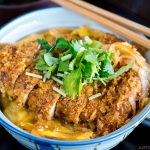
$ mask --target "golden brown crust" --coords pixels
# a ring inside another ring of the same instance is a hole
[[[12,61],[6,64],[1,68],[0,73],[0,89],[2,93],[4,93],[11,89],[13,89],[15,82],[19,75],[23,72],[26,67],[26,63],[25,65],[26,60],[23,57],[22,59],[18,58],[17,57],[17,62],[16,60],[12,60]]]
[[[92,121],[97,120],[97,130],[99,135],[104,135],[109,133],[115,130],[123,125],[127,119],[129,119],[133,114],[133,110],[131,105],[129,101],[130,98],[133,98],[135,102],[138,100],[142,93],[142,87],[140,79],[136,72],[132,70],[128,72],[123,74],[119,77],[115,79],[110,83],[108,84],[106,88],[108,90],[101,92],[103,93],[101,97],[87,103],[87,105],[81,114],[80,118],[84,121]],[[98,90],[102,91],[101,89]]]
[[[80,122],[84,123],[93,122],[97,121],[97,127],[98,135],[104,135],[109,133],[115,130],[124,124],[126,120],[130,118],[133,114],[133,110],[129,100],[132,97],[135,101],[139,100],[139,96],[140,97],[142,92],[142,88],[140,79],[138,75],[135,71],[131,70],[128,72],[123,74],[119,77],[115,79],[106,86],[106,87],[101,84],[99,85],[98,90],[95,90],[93,86],[91,85],[86,86],[83,91],[82,95],[78,99],[72,100],[69,98],[65,98],[61,97],[58,102],[56,107],[55,116],[61,119],[65,119],[65,121],[74,123],[76,124]],[[90,101],[89,102],[88,97],[96,93],[97,92],[103,93],[102,94],[102,96],[96,99]]]
[[[23,74],[20,75],[16,81],[15,86],[13,90],[13,97],[17,98],[16,99],[17,104],[22,105],[20,106],[24,106],[25,105],[28,98],[29,93],[30,93],[39,81],[39,79],[26,75],[26,72],[32,72],[30,73],[40,74],[40,73],[32,68],[35,66],[31,66],[27,68],[23,73]]]
[[[12,90],[18,77],[24,72],[25,68],[33,62],[35,57],[39,53],[37,49],[37,45],[36,41],[30,41],[22,44],[10,45],[6,45],[2,46],[1,44],[1,48],[3,49],[1,53],[0,51],[1,58],[0,62],[1,66],[0,73],[0,89],[2,93],[4,93],[10,90]]]
[[[45,83],[42,82],[42,81],[37,84],[39,85],[35,87],[29,95],[28,98],[28,105],[29,109],[35,113],[38,117],[38,118],[43,119],[50,120],[52,114],[50,114],[50,112],[52,108],[58,100],[60,96],[60,94],[56,93],[52,88],[54,85],[55,84],[54,81],[50,80]]]
[[[56,117],[65,118],[68,122],[72,122],[76,124],[80,121],[79,117],[84,107],[85,107],[88,100],[88,96],[90,96],[93,90],[93,87],[90,85],[89,85],[85,87],[82,92],[81,96],[80,96],[76,99],[72,100],[72,99],[68,97],[64,98],[66,97],[61,97],[57,103],[55,114]]]
[[[6,63],[10,60],[12,60],[12,59],[16,54],[17,50],[17,46],[14,44],[1,44],[0,42],[0,64],[2,65]]]
[[[99,39],[100,42],[104,44],[111,44],[117,42],[122,42],[123,40],[118,38],[114,35],[109,33],[104,33]]]

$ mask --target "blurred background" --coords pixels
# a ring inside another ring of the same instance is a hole
[[[118,14],[133,20],[145,25],[149,27],[150,25],[150,0],[84,0],[86,1],[94,4],[101,7]],[[51,0],[0,0],[0,26],[1,26],[6,23],[13,18],[24,13],[41,8],[52,6],[54,6],[54,4],[49,1]]]
[[[0,0],[0,26],[2,26],[8,22],[9,21],[18,16],[28,12],[42,8],[44,8],[54,6],[54,4],[48,0]]]
[[[100,7],[115,13],[132,20],[140,23],[146,26],[150,27],[150,0],[84,0],[86,1]],[[0,27],[4,26],[7,23],[16,17],[31,11],[43,8],[52,7],[56,6],[55,4],[50,2],[50,0],[0,0]],[[112,150],[135,150],[140,149],[140,146],[150,146],[150,142],[149,138],[150,134],[150,129],[147,125],[149,125],[150,127],[150,121],[147,120],[146,125],[142,124],[137,127],[132,134],[129,135],[126,140],[121,143],[116,147]],[[22,146],[14,139],[0,126],[0,150],[27,150]]]
[[[150,27],[150,0],[87,0],[85,1],[90,2],[96,5],[104,8],[108,10],[123,16],[145,25],[149,27]]]

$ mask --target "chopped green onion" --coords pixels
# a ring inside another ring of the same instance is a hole
[[[94,80],[100,80],[97,78],[91,78]]]
[[[86,43],[90,45],[91,43],[92,45],[92,40],[87,36],[85,36],[84,39]]]
[[[70,62],[69,66],[69,70],[74,70],[74,66],[76,59],[74,59]]]
[[[53,76],[52,79],[58,83],[62,85],[63,85],[63,81],[62,81],[59,79]]]
[[[44,78],[40,75],[28,72],[24,73],[29,76],[34,77],[40,79]]]
[[[70,53],[70,51],[68,50],[66,51],[61,54],[66,55]]]
[[[67,55],[60,58],[62,59],[60,60],[65,61],[71,59],[72,55],[70,54]]]
[[[43,80],[44,84],[46,81],[46,77],[44,75]]]
[[[86,47],[81,47],[80,50],[81,51],[87,50],[84,48]]]
[[[66,72],[65,70],[64,74],[68,74],[67,70]]]
[[[88,84],[86,83],[85,81],[82,85],[84,86]]]
[[[83,40],[79,40],[80,45],[83,45]]]
[[[101,81],[104,86],[106,86],[106,83],[107,79],[105,78],[98,78],[100,82]]]
[[[37,49],[38,50],[42,49],[41,48],[41,44],[38,44]]]
[[[62,73],[57,73],[57,76],[60,77],[64,77],[64,74]]]
[[[50,79],[51,75],[51,71],[47,71],[44,76],[44,78],[49,79]]]
[[[65,97],[66,97],[66,93],[64,92],[65,91],[54,86],[53,89],[55,91],[61,95]]]
[[[101,96],[101,93],[98,93],[89,97],[89,100],[92,100]]]

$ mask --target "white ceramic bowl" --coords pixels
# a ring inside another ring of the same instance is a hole
[[[50,149],[65,150],[91,150],[102,149],[100,150],[106,149],[110,149],[118,144],[126,138],[134,129],[137,125],[139,125],[150,111],[150,104],[149,104],[138,114],[128,123],[122,127],[106,136],[101,137],[89,140],[79,141],[63,141],[43,138],[37,137],[30,134],[25,131],[24,131],[16,126],[6,118],[2,112],[0,110],[0,123],[15,139],[26,147],[30,149],[41,149],[45,150],[47,149],[52,150]],[[51,8],[35,11],[18,18],[11,22],[1,29],[0,34],[0,42],[14,42],[30,34],[42,31],[52,27],[76,27],[87,24],[94,28],[104,31],[110,32],[101,26],[94,23],[94,22],[80,16],[70,11],[63,8],[57,7],[59,8]]]

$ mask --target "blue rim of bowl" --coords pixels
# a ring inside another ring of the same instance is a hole
[[[40,137],[35,136],[25,131],[20,128],[20,130],[19,130],[6,122],[4,119],[3,121],[0,117],[0,124],[7,129],[8,129],[16,134],[17,134],[30,140],[31,140],[31,142],[39,144],[48,145],[48,146],[52,144],[56,145],[67,146],[72,146],[87,145],[99,143],[109,140],[114,139],[114,138],[119,136],[122,134],[123,134],[131,129],[136,127],[150,112],[150,105],[149,103],[147,107],[146,105],[145,111],[138,114],[131,119],[132,120],[133,118],[133,121],[126,124],[120,128],[113,132],[105,136],[100,137],[92,139],[79,141],[65,141],[52,139],[48,139]],[[55,9],[62,8],[59,6],[51,6],[53,7],[44,8],[32,11],[29,11],[31,12],[19,16],[14,19],[13,19],[8,23],[3,26],[2,26],[1,30],[6,27],[10,25],[12,23],[26,16],[31,15],[31,14],[40,12],[46,10],[44,11],[51,9]],[[3,112],[2,115],[4,115]],[[15,127],[17,126],[15,125],[14,125]]]

